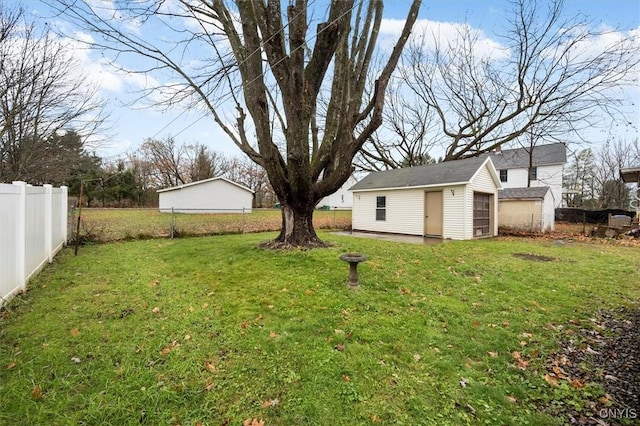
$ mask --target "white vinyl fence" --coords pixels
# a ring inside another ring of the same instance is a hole
[[[13,182],[13,184],[0,184],[0,306],[4,305],[8,300],[26,288],[27,281],[44,267],[47,262],[51,262],[55,254],[66,244],[67,234],[67,187],[53,188],[50,184],[39,187],[28,185],[23,182]]]

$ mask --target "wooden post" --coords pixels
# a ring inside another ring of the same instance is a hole
[[[75,241],[74,255],[77,256],[80,236],[81,215],[83,192],[84,185],[84,181],[81,180],[80,197],[79,195],[78,206],[78,214],[76,230]]]

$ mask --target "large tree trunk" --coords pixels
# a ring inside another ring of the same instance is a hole
[[[276,239],[265,244],[265,246],[272,248],[285,248],[304,247],[308,248],[315,247],[325,247],[328,245],[318,238],[313,225],[313,220],[314,206],[295,203],[290,204],[282,204],[282,225],[280,233]]]

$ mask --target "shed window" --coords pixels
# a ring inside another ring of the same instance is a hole
[[[532,181],[536,181],[537,179],[537,167],[531,167],[529,170],[529,180]]]
[[[507,182],[508,178],[508,170],[506,169],[499,171],[500,175],[500,182]]]
[[[386,196],[379,196],[377,197],[376,198],[376,221],[386,221]]]

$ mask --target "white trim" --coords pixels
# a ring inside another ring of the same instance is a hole
[[[249,192],[253,193],[256,192],[251,189],[230,180],[223,177],[216,177],[203,180],[188,183],[168,188],[161,189],[156,191],[158,193],[165,192],[182,189],[188,187],[205,183],[218,180],[222,180],[234,185]]]

